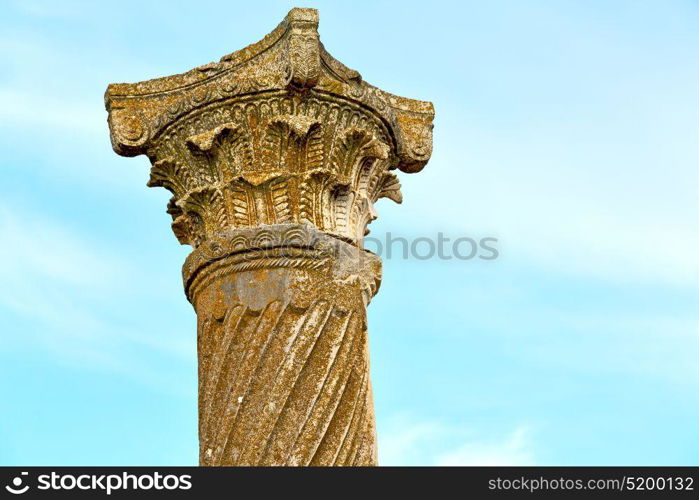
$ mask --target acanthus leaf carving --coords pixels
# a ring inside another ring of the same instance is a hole
[[[196,182],[189,168],[178,162],[169,158],[155,162],[151,169],[150,178],[147,184],[150,187],[163,186],[177,196],[181,196],[190,190],[196,188]]]
[[[384,172],[381,176],[376,184],[376,186],[372,192],[372,198],[374,201],[384,197],[388,198],[399,204],[403,201],[400,182],[397,176],[392,172]]]
[[[238,126],[234,123],[225,123],[209,131],[189,137],[186,141],[187,146],[193,151],[208,152],[211,150],[217,140],[220,146],[221,139],[224,138],[231,133],[238,131]]]
[[[299,172],[304,166],[305,155],[307,142],[313,131],[319,129],[320,121],[307,116],[286,114],[287,115],[278,115],[270,119],[266,128],[264,141],[261,155],[262,169],[267,171],[292,172]]]

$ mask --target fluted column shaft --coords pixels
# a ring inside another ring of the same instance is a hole
[[[380,265],[376,257],[346,243],[297,225],[282,225],[262,229],[269,238],[264,244],[242,250],[221,249],[193,271],[187,289],[198,317],[200,464],[205,465],[376,465],[376,440],[370,378],[365,304],[378,285]],[[245,234],[253,241],[259,238],[260,231]],[[291,241],[305,236],[308,243],[300,245]],[[229,242],[242,235],[238,231],[227,237]]]

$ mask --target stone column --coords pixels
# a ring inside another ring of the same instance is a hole
[[[394,171],[418,172],[431,156],[432,104],[403,98],[376,89],[327,53],[317,36],[318,14],[314,9],[292,9],[277,28],[257,43],[186,73],[132,84],[109,84],[105,98],[114,151],[123,156],[146,154],[152,163],[149,186],[162,186],[174,193],[167,208],[177,240],[194,248],[183,266],[184,288],[198,318],[200,464],[205,465],[373,465],[377,463],[375,421],[369,372],[366,307],[381,282],[380,258],[362,248],[367,226],[377,216],[372,205],[382,196],[401,203],[400,185]]]

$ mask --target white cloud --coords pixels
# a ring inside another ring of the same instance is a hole
[[[584,8],[575,17],[565,10],[563,24],[554,22],[550,26],[565,26],[568,47],[559,47],[550,54],[540,38],[528,39],[520,46],[495,54],[488,52],[468,65],[468,91],[456,85],[451,95],[436,94],[435,148],[432,160],[418,176],[402,176],[406,203],[398,209],[387,208],[408,231],[438,229],[499,235],[503,257],[548,272],[577,277],[594,277],[607,282],[699,286],[699,207],[696,194],[699,190],[699,153],[697,149],[699,99],[691,84],[699,74],[690,62],[697,37],[687,22],[697,11],[680,4],[657,13],[667,24],[655,24],[651,30],[635,25],[642,10],[629,11],[624,28],[611,30],[592,19]],[[527,51],[551,58],[521,57]]]
[[[141,281],[154,282],[146,270],[136,268],[103,244],[70,229],[58,221],[32,213],[27,207],[12,210],[0,204],[0,233],[4,237],[0,249],[0,311],[4,324],[0,332],[2,350],[26,349],[47,351],[57,362],[93,369],[116,371],[141,382],[170,390],[172,384],[165,373],[158,373],[159,368],[149,365],[159,356],[178,361],[193,360],[195,355],[190,341],[193,324],[184,324],[173,332],[167,327],[154,331],[143,331],[144,318],[133,318],[128,306],[134,303]]]
[[[493,465],[532,465],[536,462],[530,427],[521,424],[507,434],[493,435],[468,426],[460,426],[437,421],[419,421],[402,415],[388,419],[379,429],[379,461],[381,465],[434,465],[443,466],[470,465],[480,466]]]
[[[442,434],[444,429],[439,423],[426,421],[420,422],[407,422],[400,418],[394,418],[389,425],[385,426],[385,430],[379,429],[379,462],[383,465],[404,465],[419,464],[426,465],[433,461],[433,457],[421,452],[421,448],[425,443],[429,443],[432,438],[436,438]]]
[[[696,362],[696,353],[699,349],[699,321],[690,314],[663,314],[610,312],[606,314],[588,312],[584,313],[540,308],[526,318],[526,324],[547,325],[524,334],[530,340],[523,343],[521,354],[530,360],[533,366],[549,366],[562,373],[579,373],[597,376],[604,374],[611,376],[622,374],[655,378],[683,386],[696,386],[699,382],[699,368]]]
[[[696,222],[699,212],[696,202],[699,178],[696,173],[697,154],[689,149],[691,134],[687,133],[665,144],[645,145],[627,141],[612,146],[588,137],[589,144],[579,144],[584,140],[557,136],[558,144],[547,144],[548,132],[544,130],[520,130],[520,136],[502,139],[492,132],[465,129],[462,135],[480,134],[461,148],[470,149],[467,155],[455,149],[457,141],[444,142],[425,171],[413,177],[402,176],[407,203],[399,208],[386,207],[397,216],[391,227],[377,224],[377,229],[385,227],[395,234],[402,230],[394,224],[402,224],[404,232],[434,232],[438,230],[483,236],[498,236],[502,259],[562,275],[592,277],[609,282],[697,287],[699,282],[699,227]],[[420,193],[437,193],[441,196],[427,200]],[[658,158],[660,148],[666,148],[666,159]]]
[[[525,427],[519,427],[510,434],[505,436],[500,441],[486,442],[468,442],[453,450],[445,452],[436,458],[435,465],[446,466],[517,466],[534,465],[534,460],[529,439],[529,430]]]
[[[66,1],[58,3],[44,0],[22,0],[13,2],[13,7],[22,12],[31,16],[43,18],[76,19],[80,17],[81,12],[87,6],[83,3],[72,1]]]
[[[0,89],[0,106],[4,112],[0,115],[0,126],[9,127],[34,127],[36,131],[44,130],[56,130],[90,136],[90,140],[106,135],[106,113],[99,101],[71,100],[70,96],[53,96],[30,89],[24,89],[6,86]]]
[[[105,248],[101,247],[70,230],[58,221],[36,215],[26,211],[21,215],[0,204],[0,232],[3,236],[4,243],[0,248],[0,276],[6,284],[9,280],[16,287],[35,279],[64,282],[68,284],[92,287],[102,285],[108,282],[117,283],[117,278],[127,264]],[[9,293],[8,287],[3,287],[3,293]]]

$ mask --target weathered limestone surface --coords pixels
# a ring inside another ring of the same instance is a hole
[[[152,163],[149,186],[162,186],[174,193],[167,208],[177,240],[194,248],[183,267],[184,289],[198,316],[200,464],[210,465],[376,465],[376,442],[367,339],[366,307],[380,285],[380,259],[362,248],[367,225],[377,217],[372,204],[384,196],[401,203],[400,185],[394,171],[418,172],[431,155],[432,104],[394,96],[365,83],[359,74],[330,57],[319,40],[317,10],[293,8],[278,27],[259,42],[187,73],[131,84],[109,84],[105,97],[113,149],[123,156],[147,155]]]

